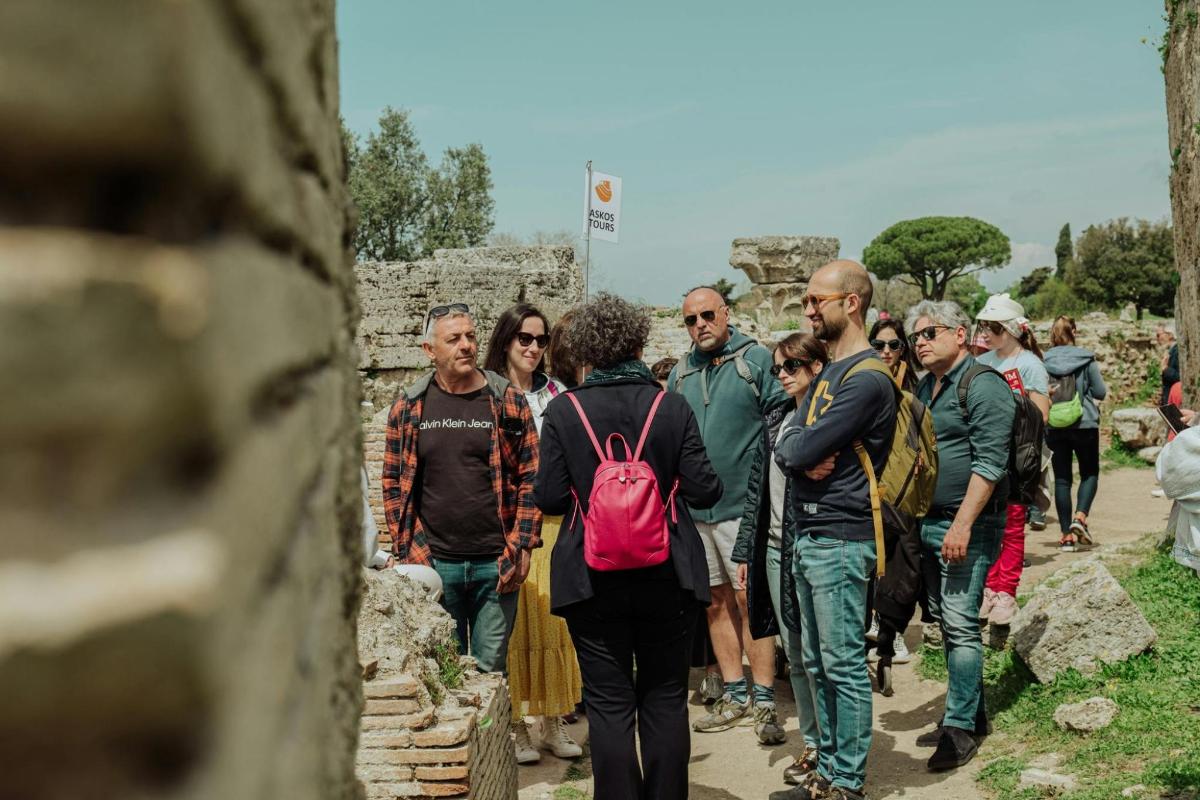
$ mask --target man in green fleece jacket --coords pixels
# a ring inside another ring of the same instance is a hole
[[[693,724],[698,733],[731,729],[753,710],[756,734],[762,743],[779,744],[786,738],[777,718],[774,700],[774,639],[753,640],[749,632],[745,587],[736,586],[736,566],[731,557],[745,503],[748,479],[757,445],[763,434],[765,412],[789,400],[770,372],[773,361],[770,351],[729,324],[729,310],[722,295],[706,286],[688,292],[683,303],[684,321],[694,346],[668,377],[668,388],[684,395],[694,411],[710,460],[725,486],[721,501],[710,509],[690,509],[706,551],[712,599],[708,612],[709,631],[725,690],[708,715]],[[742,668],[743,649],[749,660],[754,683],[752,699]]]

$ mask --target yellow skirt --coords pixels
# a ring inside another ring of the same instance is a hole
[[[544,517],[541,531],[543,546],[532,551],[529,573],[520,590],[514,628],[509,644],[507,660],[509,688],[514,720],[526,716],[557,716],[572,712],[581,698],[581,677],[576,655],[565,620],[550,613],[550,571],[551,553],[559,532],[562,517]]]

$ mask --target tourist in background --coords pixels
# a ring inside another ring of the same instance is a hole
[[[534,418],[523,392],[502,375],[477,368],[478,347],[474,320],[467,304],[453,303],[432,308],[426,316],[423,349],[435,368],[398,395],[388,416],[382,482],[385,515],[396,563],[431,565],[442,579],[444,593],[441,602],[455,622],[461,653],[473,655],[482,672],[503,672],[506,668],[508,643],[518,603],[518,591],[529,570],[531,551],[540,546],[541,514],[533,503],[533,482],[538,466],[538,442]]]
[[[550,551],[557,539],[562,517],[543,517],[541,532],[543,547],[533,551],[528,576],[520,588],[517,611],[508,651],[508,681],[512,711],[516,759],[519,764],[538,762],[541,753],[533,746],[525,717],[540,717],[540,745],[562,759],[582,756],[582,749],[567,733],[561,715],[572,713],[581,699],[581,680],[575,652],[565,621],[550,614]],[[520,303],[502,312],[493,329],[485,356],[484,369],[503,375],[524,394],[539,432],[547,405],[566,388],[544,372],[544,360],[550,341],[549,326],[545,315],[530,304]]]
[[[1076,345],[1077,326],[1073,317],[1062,315],[1054,321],[1050,336],[1051,347],[1045,352],[1045,366],[1050,376],[1052,404],[1046,438],[1053,455],[1052,461],[1055,480],[1054,500],[1061,530],[1060,547],[1063,551],[1074,551],[1077,540],[1092,542],[1087,519],[1097,491],[1100,472],[1099,413],[1098,401],[1105,399],[1107,389],[1093,353]],[[1078,462],[1080,481],[1077,499],[1073,509],[1072,492],[1074,461]]]
[[[919,530],[914,526],[900,542],[882,579],[874,579],[875,609],[866,638],[876,643],[872,656],[879,661],[876,670],[877,680],[881,693],[889,697],[893,692],[891,665],[909,663],[911,655],[902,636],[918,605],[926,606],[919,564],[920,553]],[[907,339],[903,321],[889,317],[874,324],[869,334],[871,346],[890,370],[896,383],[903,391],[914,392],[920,370],[911,344]],[[923,621],[933,621],[926,614],[922,614]]]
[[[1160,362],[1160,371],[1162,382],[1162,388],[1160,404],[1166,404],[1170,402],[1169,395],[1172,388],[1180,382],[1180,369],[1178,351],[1178,344],[1174,333],[1167,328],[1165,324],[1160,324],[1156,331],[1156,343],[1166,348]]]
[[[683,395],[691,405],[712,462],[725,487],[723,498],[710,508],[692,510],[705,548],[713,601],[707,612],[709,633],[722,677],[722,694],[709,713],[694,723],[696,732],[718,732],[739,726],[747,715],[753,715],[755,734],[763,744],[778,744],[785,740],[774,700],[775,648],[773,639],[753,640],[749,631],[745,592],[734,589],[737,566],[731,559],[745,504],[747,482],[754,453],[763,434],[765,414],[789,401],[781,386],[771,375],[772,357],[768,350],[730,324],[729,310],[722,295],[712,288],[701,287],[688,292],[683,301],[684,324],[694,345],[672,371],[668,388]],[[747,686],[743,664],[743,652],[749,662],[753,685]]]
[[[1007,379],[1013,392],[1026,394],[1047,420],[1050,413],[1049,378],[1033,331],[1024,314],[1024,308],[1006,294],[991,295],[977,317],[980,331],[988,343],[990,351],[978,357],[978,363],[994,368]],[[1009,625],[1017,610],[1016,595],[1023,568],[1027,507],[1022,503],[1012,502],[1007,504],[1005,529],[1000,553],[990,571],[978,615],[995,625]]]
[[[938,748],[926,764],[931,771],[953,768],[968,763],[977,752],[977,738],[987,734],[988,726],[983,691],[983,654],[978,611],[990,565],[995,558],[1005,526],[1009,445],[1015,410],[1013,395],[1007,383],[989,371],[969,382],[965,409],[960,405],[959,382],[976,361],[969,353],[970,322],[957,303],[922,301],[910,311],[908,323],[919,360],[929,372],[921,381],[915,395],[930,409],[937,438],[939,463],[935,492],[931,507],[921,526],[921,563],[930,611],[940,624],[948,678],[944,717],[934,730],[917,738],[918,745]]]
[[[800,403],[801,418],[781,431],[773,457],[791,479],[792,509],[796,516],[794,543],[784,534],[783,550],[793,547],[793,571],[801,620],[791,627],[801,632],[804,666],[814,682],[820,739],[818,766],[799,787],[770,794],[771,800],[814,798],[861,799],[871,738],[872,690],[866,662],[866,628],[869,580],[877,564],[877,548],[868,477],[856,451],[861,447],[878,475],[882,473],[893,439],[897,409],[896,391],[890,376],[869,366],[876,358],[868,340],[864,317],[873,297],[870,276],[859,263],[839,260],[821,267],[812,275],[803,307],[816,337],[826,343],[831,359]]]
[[[704,549],[687,508],[708,508],[721,498],[722,484],[709,461],[693,413],[684,398],[663,391],[640,359],[650,330],[650,315],[621,298],[602,292],[575,311],[565,335],[566,346],[592,370],[582,385],[566,393],[579,402],[597,438],[603,441],[616,432],[633,446],[639,439],[654,401],[661,396],[641,456],[651,467],[664,496],[678,480],[678,496],[667,511],[670,556],[662,564],[640,569],[601,571],[588,567],[584,553],[583,498],[590,497],[598,461],[580,413],[566,395],[549,404],[543,421],[540,468],[535,491],[536,504],[547,514],[568,514],[567,529],[555,542],[551,592],[552,611],[566,618],[577,650],[585,689],[596,800],[687,798],[690,749],[687,705],[688,661],[697,608],[710,598]]]
[[[574,313],[574,309],[570,309],[562,315],[551,331],[547,354],[547,372],[556,380],[566,388],[572,388],[582,383],[584,376],[584,370],[583,365],[579,364],[575,356],[565,344],[565,332]]]
[[[746,592],[750,635],[756,639],[780,636],[783,641],[803,744],[800,756],[783,771],[786,783],[798,784],[817,767],[819,739],[812,679],[804,667],[799,631],[788,625],[800,625],[792,568],[792,552],[783,548],[786,527],[790,543],[795,541],[795,518],[788,502],[788,479],[773,459],[774,445],[780,431],[792,422],[800,402],[815,377],[819,375],[829,358],[825,344],[809,333],[793,333],[781,341],[775,349],[773,372],[792,401],[770,412],[750,471],[745,509],[732,558],[738,564],[735,588]]]
[[[655,362],[651,367],[651,371],[655,379],[664,390],[669,389],[668,382],[669,376],[672,370],[678,362],[678,358],[672,357],[664,357]]]

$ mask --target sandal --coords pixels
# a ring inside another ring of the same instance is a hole
[[[1060,537],[1060,552],[1076,552],[1076,541],[1074,535],[1070,534],[1065,534]]]

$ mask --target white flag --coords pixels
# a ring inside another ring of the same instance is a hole
[[[617,243],[618,239],[621,198],[621,178],[593,171],[591,175],[591,184],[588,188],[590,202],[585,202],[585,209],[590,209],[589,218],[584,224],[590,224],[590,238]]]

